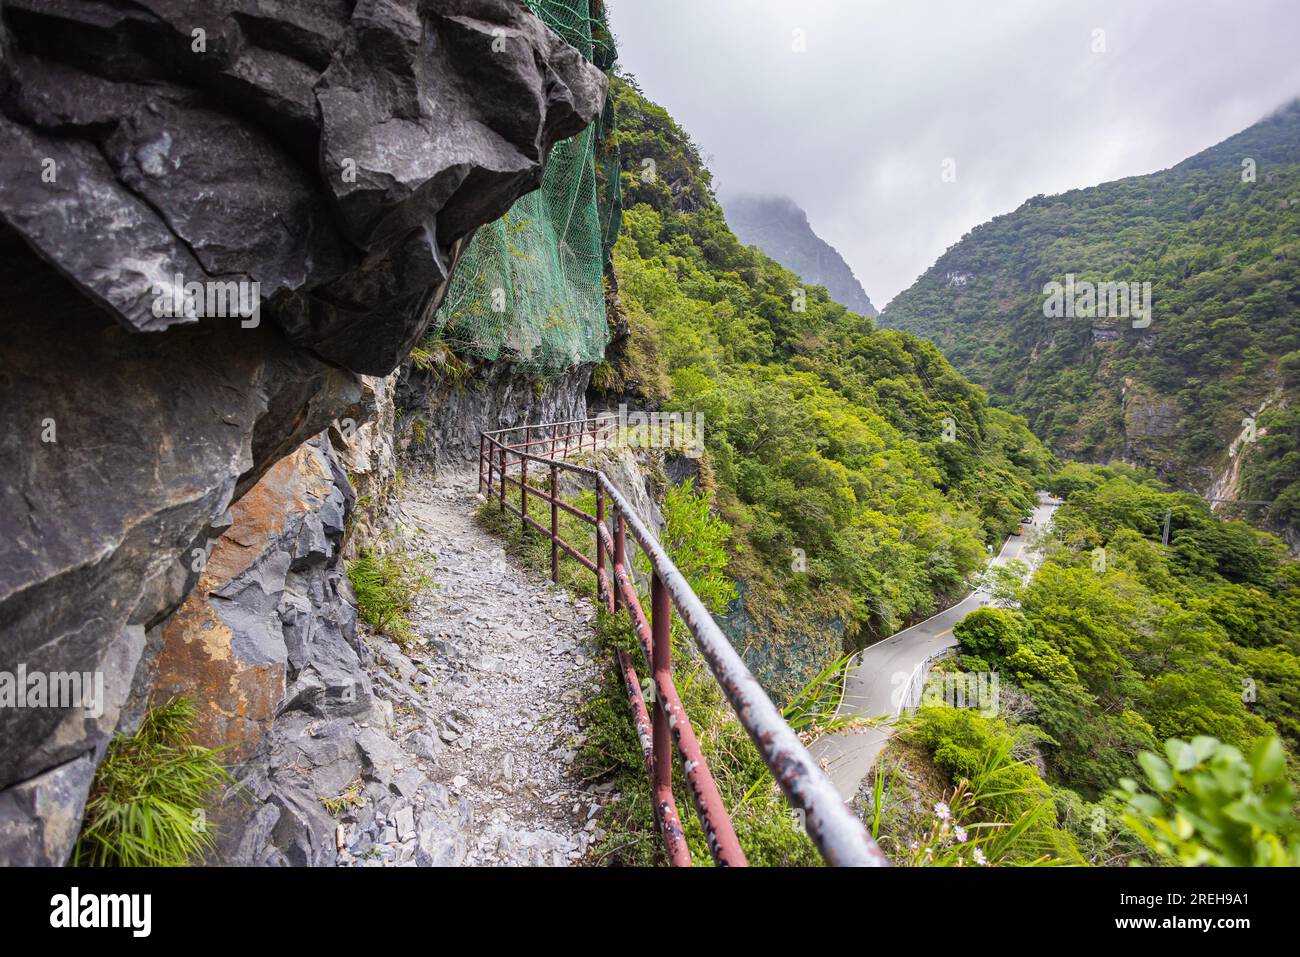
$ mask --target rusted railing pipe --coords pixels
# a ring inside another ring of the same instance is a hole
[[[527,500],[528,487],[527,467],[529,456],[520,454],[520,482],[521,520],[521,530],[526,534],[528,526],[527,519],[529,512]],[[531,437],[531,428],[525,432],[525,448]]]
[[[625,553],[625,531],[621,511],[615,503],[614,508],[615,515],[613,539],[614,557],[613,562],[621,562]],[[619,589],[615,581],[613,589],[613,611],[617,613],[620,603]],[[598,482],[597,486],[603,490],[603,486]]]
[[[550,468],[550,525],[551,547],[551,578],[554,583],[558,583],[559,577],[559,561],[558,496],[557,467],[553,462]]]
[[[849,811],[835,789],[755,679],[710,614],[665,551],[640,520],[620,491],[602,474],[597,476],[655,570],[693,636],[728,700],[791,804],[804,812],[804,828],[827,862],[835,866],[888,866],[890,862],[870,838],[859,820]]]
[[[632,712],[634,724],[642,750],[647,773],[651,781],[655,781],[655,766],[651,722],[635,669],[627,652],[620,649],[616,653]],[[666,792],[654,794],[653,808],[657,824],[663,839],[669,862],[673,867],[691,866],[692,858],[682,828],[674,796],[669,787]]]
[[[604,504],[605,500],[603,488],[597,482],[596,493],[596,508],[595,549],[597,569],[598,597],[607,610],[611,611],[609,589],[605,571],[605,551],[601,538],[601,530],[604,526],[605,510]]]
[[[711,855],[722,866],[746,866],[746,859],[723,801],[671,676],[671,666],[667,672],[660,673],[655,670],[655,642],[652,629],[639,602],[635,586],[625,565],[616,559],[614,566],[616,585],[623,593],[624,600],[647,662],[650,666],[655,688],[656,714],[660,707],[665,713],[673,747],[682,761],[685,784],[705,833]],[[671,762],[671,748],[668,757]]]
[[[506,480],[506,450],[504,446],[500,447],[499,463],[499,490],[500,509],[503,514],[506,508],[505,499],[507,483]]]
[[[668,712],[658,689],[672,683],[671,658],[671,599],[656,576],[652,583],[652,660],[649,664],[656,691],[653,704],[652,723],[653,794],[656,806],[662,806],[672,794],[672,765],[674,754],[668,721]]]
[[[505,486],[517,480],[507,477],[507,447],[519,457],[521,478],[525,479],[528,460],[593,478],[598,498],[608,497],[605,507],[615,510],[612,533],[596,518],[560,502],[555,484],[549,496],[539,490],[534,494],[567,510],[596,525],[598,560],[608,550],[614,565],[609,600],[616,607],[621,597],[626,604],[654,675],[655,671],[655,642],[626,565],[626,528],[649,558],[653,576],[659,580],[660,602],[666,595],[670,611],[660,618],[670,620],[674,604],[741,723],[753,741],[791,805],[803,812],[806,831],[827,862],[836,866],[889,864],[857,819],[842,805],[834,788],[758,684],[670,558],[619,491],[602,472],[561,460],[558,447],[559,429],[554,430],[548,456],[531,455],[531,427],[522,446],[509,446],[501,439],[525,427],[485,434],[490,491],[492,445],[500,449],[501,507],[505,512]],[[656,711],[662,709],[677,751],[683,758],[687,789],[709,836],[711,850],[721,863],[745,863],[733,830],[668,671],[658,672],[667,679],[656,683]],[[655,808],[671,863],[690,864],[674,805]],[[527,517],[522,507],[523,523],[552,538],[553,555],[557,545],[601,579],[601,568],[559,537],[554,519],[551,530]],[[650,743],[660,758],[667,749],[653,747],[649,716],[638,688],[628,698],[641,699],[641,712],[633,711],[643,749]],[[616,419],[610,416],[573,422],[594,422],[593,431],[605,439]],[[626,655],[619,653],[625,681],[636,682],[635,671]],[[719,859],[720,844],[735,846],[734,859]],[[655,786],[655,756],[648,756],[647,769]],[[573,431],[566,430],[566,455]],[[715,835],[710,822],[723,822]],[[521,505],[525,504],[528,491],[521,491]]]

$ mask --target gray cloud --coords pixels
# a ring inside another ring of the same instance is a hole
[[[1300,5],[1293,0],[1096,0],[1070,3],[1045,0],[608,0],[623,66],[690,131],[708,158],[722,191],[784,192],[806,209],[815,230],[840,250],[877,306],[896,295],[973,226],[1017,207],[1026,198],[1162,169],[1237,132],[1300,92]],[[956,182],[942,180],[943,160],[955,161]],[[1105,52],[1093,52],[1094,30],[1104,30]],[[795,52],[796,29],[803,31],[807,52]]]

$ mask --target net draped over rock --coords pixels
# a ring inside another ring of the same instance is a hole
[[[503,218],[479,229],[459,262],[431,331],[457,354],[512,361],[521,369],[548,376],[579,364],[602,360],[608,339],[602,278],[604,263],[621,224],[617,151],[612,142],[613,103],[609,100],[601,117],[580,134],[554,145],[539,189],[517,200]],[[544,23],[608,74],[616,56],[600,4],[584,0],[527,0],[527,5]]]

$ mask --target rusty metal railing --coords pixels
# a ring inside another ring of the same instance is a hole
[[[654,682],[653,711],[647,707],[632,657],[621,649],[616,653],[652,788],[656,819],[671,865],[689,866],[691,862],[672,789],[672,750],[681,758],[687,791],[706,835],[711,855],[720,866],[745,866],[748,862],[672,679],[671,621],[674,609],[686,625],[716,680],[792,807],[802,814],[805,831],[828,863],[835,866],[885,866],[888,861],[838,795],[834,787],[757,682],[694,591],[621,492],[602,471],[567,461],[572,452],[606,446],[619,421],[615,415],[503,429],[480,434],[479,493],[520,519],[522,529],[537,531],[551,541],[551,580],[558,581],[561,550],[595,575],[600,600],[610,612],[626,607]],[[595,490],[596,512],[594,516],[560,498],[559,475],[563,472],[583,477]],[[650,616],[644,613],[628,559],[628,533],[650,562]],[[594,557],[562,538],[559,517],[562,510],[593,527]],[[549,504],[549,527],[531,516],[528,503],[531,497]],[[529,479],[530,465],[544,474],[542,484]],[[519,506],[508,500],[507,489],[517,489]],[[613,510],[613,522],[607,522],[607,507]]]

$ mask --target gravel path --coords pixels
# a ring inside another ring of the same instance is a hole
[[[592,655],[594,607],[507,560],[500,541],[481,529],[471,516],[476,504],[472,478],[458,477],[435,483],[412,478],[399,498],[408,549],[427,558],[436,587],[425,591],[410,617],[419,641],[403,650],[382,639],[369,639],[377,659],[372,671],[379,697],[392,703],[392,738],[404,753],[393,760],[402,768],[416,767],[427,780],[387,808],[376,808],[376,820],[390,838],[357,862],[486,865],[567,865],[582,862],[590,845],[603,836],[596,822],[609,788],[583,785],[573,763],[583,739],[577,716],[580,703],[596,691],[599,669]]]

